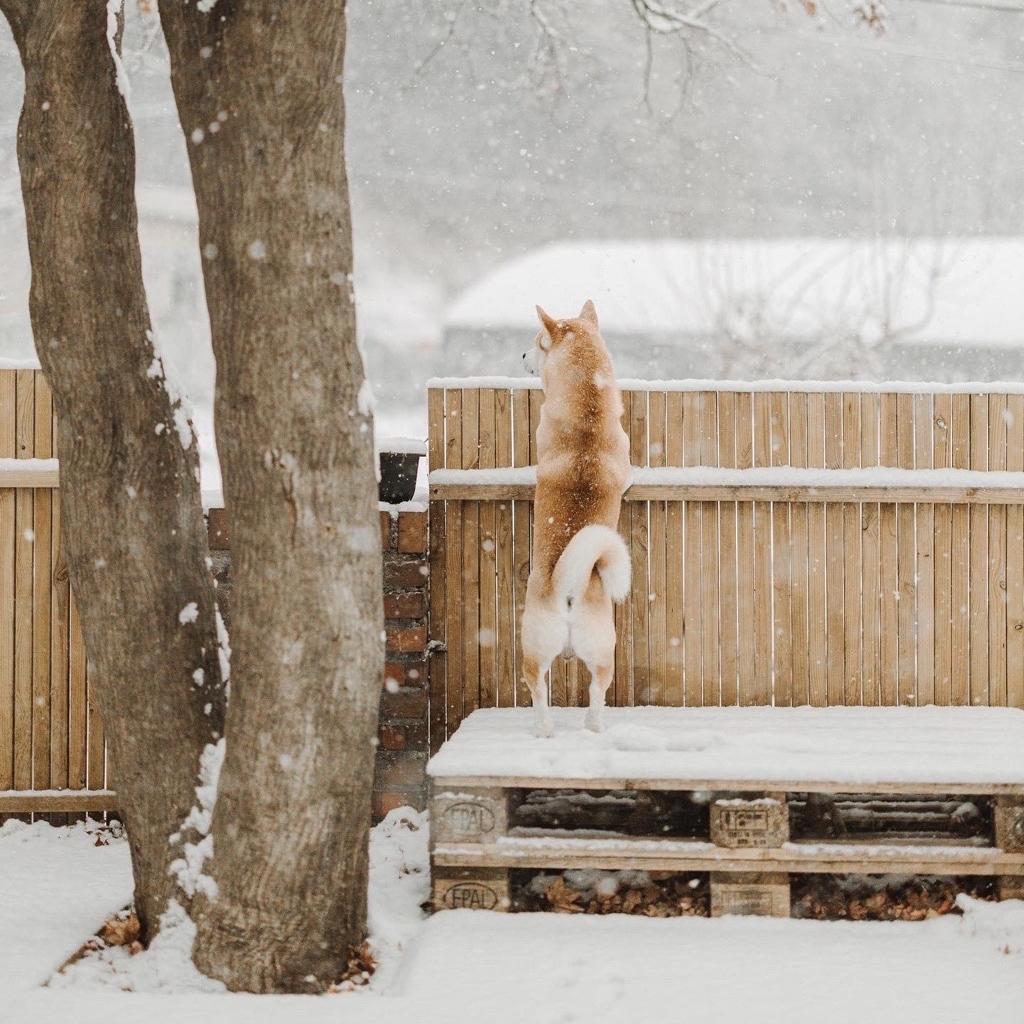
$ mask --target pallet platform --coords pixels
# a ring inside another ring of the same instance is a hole
[[[1024,892],[1024,711],[1001,708],[707,708],[609,708],[605,733],[584,733],[579,709],[555,709],[556,733],[550,740],[533,737],[530,708],[475,711],[427,766],[432,782],[431,842],[435,908],[508,909],[510,897],[509,871],[592,869],[711,873],[711,913],[787,915],[790,873],[968,875],[995,877],[1003,898]],[[652,795],[664,821],[629,825],[655,834],[611,834],[607,828],[579,827],[580,816],[628,806],[630,795]],[[812,803],[857,813],[859,831],[836,838],[790,835],[798,807],[805,832]],[[527,793],[547,790],[549,807],[572,809],[575,828],[531,827],[522,812]],[[667,836],[674,814],[699,821],[696,835]],[[878,833],[864,832],[864,818],[878,823]],[[918,835],[907,831],[908,823],[930,829]]]

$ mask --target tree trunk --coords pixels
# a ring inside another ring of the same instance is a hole
[[[365,937],[368,832],[379,687],[383,660],[381,575],[371,417],[354,324],[350,214],[343,145],[344,117],[341,89],[345,28],[342,0],[311,4],[221,0],[207,15],[187,0],[162,0],[160,7],[180,120],[186,133],[198,206],[206,290],[217,364],[216,421],[233,555],[232,628],[234,690],[228,715],[226,755],[213,822],[215,849],[210,870],[220,895],[199,905],[196,964],[233,990],[318,991],[340,975],[349,949]]]
[[[71,583],[79,607],[90,670],[110,746],[112,773],[129,836],[135,874],[136,908],[150,936],[170,900],[181,895],[169,867],[193,834],[181,825],[193,806],[201,752],[222,730],[223,698],[216,637],[214,596],[199,489],[197,449],[191,426],[167,392],[154,351],[141,271],[134,192],[135,144],[126,107],[116,82],[104,0],[0,0],[0,8],[11,24],[25,70],[25,98],[18,130],[18,151],[32,271],[30,310],[37,352],[52,389],[59,425],[61,521]]]

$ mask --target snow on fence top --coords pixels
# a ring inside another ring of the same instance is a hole
[[[908,381],[796,380],[773,379],[751,380],[710,379],[652,380],[624,378],[617,381],[620,390],[630,392],[698,392],[793,393],[938,394],[971,394],[1024,395],[1024,381],[968,381],[951,383]],[[469,389],[522,390],[541,390],[542,382],[536,377],[484,376],[436,377],[427,381],[427,388],[452,390]]]
[[[780,789],[800,789],[800,784],[829,783],[839,787],[919,784],[929,790],[971,792],[970,787],[1017,787],[1024,793],[1024,711],[1009,708],[735,707],[675,708],[635,707],[606,709],[606,731],[597,734],[584,729],[582,708],[554,708],[555,733],[551,738],[536,738],[531,709],[481,709],[471,713],[428,765],[428,773],[439,782],[491,778],[577,782],[678,781],[688,789],[731,789],[730,783],[753,782]]]

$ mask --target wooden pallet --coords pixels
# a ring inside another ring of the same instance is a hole
[[[995,877],[1001,898],[1019,898],[1024,890],[1024,784],[969,785],[958,791],[994,803],[993,826],[988,836],[923,840],[790,841],[788,803],[798,793],[850,793],[853,786],[821,779],[794,782],[767,792],[749,781],[667,780],[634,779],[454,778],[434,779],[431,803],[431,849],[434,909],[508,909],[510,901],[509,871],[523,869],[543,870],[592,869],[711,873],[711,915],[738,914],[789,916],[789,877],[792,873],[967,875]],[[672,839],[625,835],[604,837],[568,832],[531,830],[513,826],[514,810],[524,791],[541,789],[578,790],[661,790],[680,794],[711,789],[707,839]],[[890,783],[878,785],[878,793],[949,793],[950,786]]]

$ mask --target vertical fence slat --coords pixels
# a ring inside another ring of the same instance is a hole
[[[628,596],[625,601],[615,606],[615,615],[617,635],[615,654],[614,703],[618,706],[629,706],[633,704],[632,674],[633,670],[633,648],[632,601]],[[620,510],[619,533],[627,540],[627,546],[632,546],[630,503],[623,502]],[[631,428],[633,392],[622,392],[623,414],[621,422],[625,432],[629,437]],[[634,589],[637,585],[634,579],[632,585]]]
[[[1007,702],[1006,630],[1007,626],[1007,536],[1008,506],[992,506],[989,510],[988,637],[989,681],[988,703],[1004,707]],[[1005,471],[1007,466],[1008,416],[1007,395],[989,395],[989,411],[988,469],[995,471]]]
[[[758,501],[753,503],[754,533],[753,569],[754,615],[754,704],[770,704],[772,699],[772,599],[771,550],[771,502]],[[753,466],[757,468],[771,466],[771,406],[769,393],[757,392],[753,399]]]
[[[864,704],[877,706],[881,698],[881,662],[879,618],[880,610],[879,540],[880,536],[879,503],[866,503],[861,506],[861,583],[862,643],[863,647],[861,688]],[[877,466],[879,462],[879,429],[880,401],[877,393],[863,393],[861,398],[860,443],[860,459],[863,466]]]
[[[985,505],[971,505],[970,510],[970,607],[969,615],[970,665],[970,680],[969,691],[971,704],[988,704],[989,697],[988,618],[989,604],[989,508]],[[989,422],[988,395],[978,394],[970,396],[970,469],[988,470]]]
[[[496,547],[496,502],[482,501],[478,503],[479,513],[478,591],[479,597],[479,620],[478,641],[481,708],[497,706],[497,604],[496,584],[497,570]],[[496,405],[494,388],[483,388],[479,393],[479,468],[494,469],[496,461]]]
[[[667,509],[665,501],[651,501],[649,505],[650,529],[649,538],[650,590],[653,598],[649,606],[650,640],[650,682],[646,702],[657,705],[668,704],[667,660],[668,656],[667,561]],[[650,466],[667,466],[667,423],[666,396],[664,392],[651,391],[648,401],[649,461]]]
[[[665,692],[667,703],[681,706],[684,702],[683,684],[684,594],[686,583],[684,565],[683,527],[685,503],[678,501],[666,502],[666,563],[666,612],[668,639]],[[683,466],[683,401],[681,392],[670,392],[666,399],[666,465],[671,466]]]
[[[32,535],[33,569],[33,626],[32,649],[33,705],[33,789],[50,789],[50,724],[51,704],[50,648],[52,567],[51,563],[52,491],[34,488],[34,501]],[[35,458],[52,458],[53,398],[48,383],[42,372],[35,372],[34,438],[33,449]]]
[[[795,706],[809,703],[808,600],[808,504],[796,503],[791,506],[791,547],[790,560],[792,585],[791,590],[791,639],[792,702]],[[790,464],[796,467],[806,467],[808,463],[807,408],[807,393],[794,392],[789,396],[790,416]]]
[[[894,503],[882,503],[879,510],[880,534],[880,649],[881,671],[880,701],[884,705],[896,705],[899,700],[898,645],[898,619],[899,613],[898,586],[897,507]],[[897,395],[884,393],[881,397],[880,424],[880,449],[881,465],[893,467],[898,466],[897,441]]]
[[[0,489],[0,789],[10,789],[14,786],[15,709],[14,629],[15,609],[15,490],[8,488]],[[0,370],[0,458],[14,458],[16,453],[16,372],[12,370]]]
[[[1014,504],[1007,509],[1007,626],[1006,649],[1007,677],[1007,704],[1013,707],[1024,707],[1024,504]],[[1024,395],[1010,395],[1007,401],[1007,471],[1024,471]]]
[[[448,737],[455,731],[462,717],[462,692],[466,684],[463,661],[462,601],[455,598],[456,592],[461,599],[461,582],[463,578],[463,510],[466,503],[462,501],[447,501],[446,505],[445,572],[449,589],[446,607],[447,685],[445,695],[445,732]],[[459,389],[447,389],[445,393],[445,468],[462,468],[462,450],[463,420],[462,412],[463,392]]]
[[[951,668],[951,703],[957,705],[970,703],[970,673],[969,607],[970,599],[970,557],[969,506],[960,504],[952,506],[951,521],[951,571],[952,585]],[[970,468],[971,417],[970,395],[956,393],[952,398],[951,441],[951,468]]]
[[[702,530],[700,503],[688,500],[685,505],[684,548],[685,575],[687,582],[684,595],[684,691],[686,706],[700,706],[703,700],[702,679],[702,605],[701,584],[702,558],[701,554]],[[683,398],[683,465],[692,466],[700,463],[700,396],[696,393],[684,393]]]
[[[935,643],[934,604],[934,564],[935,506],[931,503],[919,503],[916,507],[916,571],[917,653],[916,664],[917,686],[917,704],[934,704],[935,685],[934,662]],[[933,428],[934,413],[931,394],[913,395],[914,415],[915,467],[919,469],[931,469],[934,449]]]
[[[900,705],[914,705],[917,696],[915,663],[917,642],[915,540],[915,508],[913,504],[899,503],[897,508],[898,585],[899,589],[898,626],[898,692]],[[899,394],[897,401],[897,451],[898,465],[902,468],[914,468],[914,428],[913,395]]]
[[[447,670],[447,618],[446,605],[448,584],[447,573],[446,529],[449,502],[434,501],[429,504],[429,613],[430,635],[440,645],[429,654],[429,684],[430,688],[429,733],[431,753],[436,752],[445,738]],[[428,470],[444,468],[446,448],[445,434],[446,420],[444,389],[430,388],[428,394]]]
[[[27,488],[19,488],[15,498],[15,723],[14,788],[27,790],[32,785],[33,697],[32,661],[33,649],[33,585],[34,569],[32,531],[34,527],[34,492]],[[17,373],[16,427],[16,453],[18,458],[32,458],[34,453],[35,371],[20,369]]]
[[[532,502],[515,501],[512,508],[513,522],[513,575],[515,666],[515,704],[520,707],[530,702],[528,690],[523,683],[521,635],[520,627],[525,601],[526,588],[530,569]],[[512,392],[512,464],[517,467],[528,466],[530,462],[530,392],[525,389],[517,389]]]
[[[511,501],[498,502],[495,512],[496,602],[497,705],[501,707],[515,706],[515,654],[516,646],[515,631],[513,533],[513,505]],[[499,467],[511,466],[513,462],[512,394],[507,388],[495,391],[495,465]]]
[[[719,502],[720,534],[719,562],[720,570],[720,610],[719,625],[721,690],[720,703],[727,706],[737,704],[739,691],[738,676],[739,651],[737,629],[737,502]],[[718,412],[719,464],[726,468],[736,466],[737,394],[730,392],[723,392],[718,395]]]
[[[462,628],[463,653],[462,660],[463,681],[461,717],[466,717],[480,705],[480,603],[479,580],[480,531],[480,501],[463,501],[462,539],[463,543]],[[462,468],[469,469],[479,468],[480,460],[479,428],[480,390],[476,388],[465,388],[462,397]]]
[[[650,690],[650,582],[648,564],[649,543],[648,502],[629,502],[630,522],[630,548],[632,560],[632,584],[630,597],[633,637],[633,702],[639,704],[648,703]],[[647,428],[647,391],[633,391],[630,409],[629,427],[631,464],[645,467],[648,457]]]
[[[953,610],[952,597],[952,505],[942,504],[935,507],[933,513],[934,528],[933,565],[934,614],[933,618],[934,642],[934,703],[941,705],[951,704],[951,634]],[[950,434],[952,418],[952,396],[947,394],[934,395],[932,431],[932,468],[949,468],[951,464]]]
[[[774,669],[773,702],[779,706],[791,706],[794,702],[792,661],[793,639],[792,628],[793,562],[791,520],[791,505],[787,502],[774,502],[771,507],[772,525],[773,625],[773,661]],[[791,465],[789,396],[785,391],[771,394],[771,462],[773,466]]]
[[[844,704],[863,704],[862,677],[862,553],[861,506],[857,503],[847,502],[842,505],[844,544],[843,570],[844,574]],[[860,394],[847,392],[843,396],[843,467],[858,468],[861,464],[861,421]]]
[[[720,581],[721,569],[719,547],[719,511],[717,502],[701,502],[702,620],[702,703],[706,706],[719,706],[721,702],[720,653]],[[701,392],[700,425],[701,465],[718,466],[718,409],[716,392]]]
[[[845,696],[844,607],[845,588],[843,579],[844,557],[843,509],[841,504],[829,503],[825,509],[826,553],[826,576],[827,688],[828,705],[842,704]],[[828,468],[839,468],[842,464],[842,394],[830,393],[825,395],[825,463]]]
[[[825,530],[826,506],[815,502],[808,509],[808,618],[809,686],[808,701],[813,706],[824,706],[828,703],[827,692],[827,638],[826,623],[827,607]],[[807,416],[808,420],[808,466],[813,467],[825,467],[825,415],[824,394],[808,394]]]
[[[737,508],[737,609],[738,657],[738,703],[742,706],[755,704],[757,694],[755,675],[754,549],[754,523],[752,502],[741,502]],[[749,468],[753,466],[753,396],[749,391],[736,395],[736,467]]]

